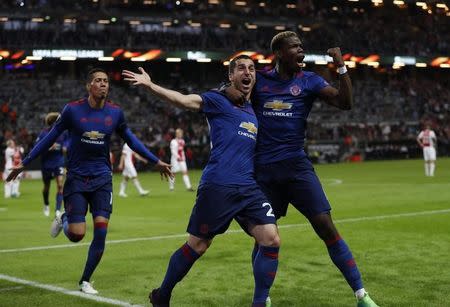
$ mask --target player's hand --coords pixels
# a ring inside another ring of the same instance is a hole
[[[160,172],[161,178],[161,180],[165,179],[168,180],[169,178],[173,179],[174,177],[174,176],[171,170],[171,165],[168,164],[159,160],[157,164],[155,165],[155,169],[156,169]]]
[[[244,105],[245,101],[245,94],[235,88],[235,87],[231,85],[224,88],[224,92],[228,99],[235,105],[241,106]]]
[[[152,84],[151,79],[147,72],[141,67],[137,68],[139,69],[140,73],[135,73],[131,71],[125,70],[122,71],[122,76],[124,77],[124,81],[130,81],[132,85],[136,86],[137,85],[142,85],[149,86]]]
[[[14,165],[11,169],[10,168],[11,172],[6,179],[7,182],[9,182],[17,178],[18,175],[24,170],[24,166],[20,163],[19,165],[15,166]]]
[[[339,47],[334,47],[329,49],[328,48],[327,53],[328,55],[333,58],[333,62],[339,67],[343,67],[345,64],[345,63],[342,57],[341,51]]]

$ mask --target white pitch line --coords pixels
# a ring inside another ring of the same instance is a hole
[[[449,213],[450,209],[443,209],[441,210],[435,210],[404,213],[388,215],[370,216],[334,220],[335,224],[359,222],[363,221],[380,220],[405,217],[409,217],[445,213]],[[65,244],[44,246],[40,246],[25,248],[8,249],[0,250],[0,253],[4,253],[25,252],[29,251],[42,250],[66,248],[71,248],[90,245],[92,243],[80,243],[76,244]],[[106,241],[106,244],[111,244],[126,243],[144,241],[162,240],[176,238],[186,238],[188,234],[184,233],[183,234],[179,234],[159,236],[124,239]],[[302,223],[298,224],[279,225],[279,229],[299,227],[305,227],[311,225],[308,223]],[[226,234],[242,233],[242,229],[236,229],[234,230],[228,230]]]
[[[12,287],[0,288],[0,292],[4,292],[9,291],[22,289],[25,287],[21,286],[15,286],[17,287]]]
[[[134,305],[130,303],[114,299],[99,296],[91,295],[78,291],[69,290],[64,288],[46,284],[36,282],[22,279],[6,275],[0,274],[0,280],[4,280],[15,283],[43,289],[50,291],[61,293],[66,295],[70,295],[79,297],[94,301],[120,306],[130,306],[143,307],[140,305]]]

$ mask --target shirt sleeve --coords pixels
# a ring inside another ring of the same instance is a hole
[[[421,131],[418,136],[419,140],[420,139],[422,138],[424,133],[422,132],[424,131]]]
[[[203,101],[201,111],[202,112],[206,114],[218,114],[224,112],[224,103],[223,103],[226,98],[221,93],[214,91],[210,91],[203,93],[200,95]]]
[[[316,74],[315,74],[311,76],[308,81],[310,89],[314,94],[318,95],[320,91],[321,90],[326,87],[329,86],[329,83],[324,79],[320,76]]]
[[[176,141],[174,140],[176,139],[173,139],[170,144],[171,153],[172,157],[177,157],[178,159],[178,150],[177,145],[178,145]]]
[[[61,133],[68,129],[70,125],[70,109],[68,105],[66,105],[58,118],[52,128],[47,135],[38,142],[27,156],[21,163],[25,166],[36,158],[53,145]]]

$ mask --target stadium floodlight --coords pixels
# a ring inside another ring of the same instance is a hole
[[[142,23],[140,21],[136,20],[133,20],[129,21],[129,24],[132,25],[139,25]]]
[[[4,59],[2,58],[4,57],[0,56],[0,60]]]
[[[404,4],[406,3],[402,0],[394,0],[393,3],[394,4],[400,6],[406,5]]]
[[[345,65],[349,68],[355,68],[356,66],[356,62],[354,61],[344,61]]]
[[[258,63],[263,64],[271,64],[272,62],[272,60],[270,59],[260,59],[259,58]]]
[[[63,56],[59,58],[61,59],[59,60],[64,61],[74,61],[78,58],[74,56]]]
[[[66,18],[65,20],[64,18],[64,23],[71,24],[71,23],[75,23],[78,21],[74,18]]]
[[[442,8],[443,9],[448,10],[448,8],[446,4],[442,3],[436,3],[436,7],[438,8]]]
[[[219,1],[217,0],[209,0],[208,3],[211,4],[219,4]]]
[[[190,25],[192,27],[197,28],[201,27],[201,23],[195,22],[191,22]]]
[[[114,57],[99,57],[98,60],[101,61],[114,61]]]
[[[31,61],[39,61],[43,59],[42,56],[28,56],[24,59]]]
[[[264,7],[267,5],[263,2],[260,2],[259,5],[260,7]]]
[[[359,0],[347,0],[350,2],[359,2]]]
[[[170,21],[166,21],[162,22],[162,25],[166,27],[170,27],[172,24],[172,22]]]
[[[132,57],[131,59],[130,57],[131,61],[136,62],[145,62],[146,60],[146,58],[144,57]]]
[[[380,64],[379,62],[375,61],[370,61],[372,62],[367,62],[367,66],[372,66],[370,67],[378,68]]]
[[[221,28],[230,28],[231,26],[231,24],[226,23],[222,23],[218,26]]]
[[[329,63],[327,61],[323,60],[316,60],[313,62],[317,65],[326,65]]]
[[[439,65],[441,66],[439,67],[444,68],[450,68],[450,64],[448,63],[444,63]]]
[[[310,32],[311,31],[311,27],[302,27],[302,31],[305,32]]]
[[[0,17],[0,22],[4,22],[8,21],[8,17]]]
[[[229,66],[230,62],[231,61],[224,61],[223,64],[225,66]]]
[[[181,62],[181,58],[166,58],[166,62]]]
[[[427,64],[425,63],[423,63],[419,62],[421,63],[416,63],[415,66],[421,68],[427,67]]]
[[[254,24],[252,24],[246,23],[247,30],[248,29],[249,29],[253,30],[258,28],[258,26]]]
[[[287,28],[283,25],[277,25],[276,27],[275,25],[275,30],[279,31],[283,31]]]
[[[293,9],[297,8],[296,4],[286,4],[286,8],[291,9]]]
[[[44,18],[40,17],[35,17],[30,20],[33,22],[44,22]]]
[[[97,23],[100,24],[110,24],[110,20],[102,19],[100,20],[98,20]]]
[[[184,3],[194,3],[194,0],[183,0]]]
[[[245,1],[235,1],[235,5],[238,6],[246,6],[247,4],[247,2]]]
[[[200,58],[196,60],[197,62],[202,63],[208,63],[212,61],[211,58]]]
[[[383,4],[383,0],[371,0],[372,3],[376,6]]]

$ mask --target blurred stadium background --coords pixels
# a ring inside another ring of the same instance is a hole
[[[124,109],[130,126],[149,148],[166,161],[170,161],[169,143],[176,128],[181,127],[185,132],[189,168],[201,169],[207,161],[209,152],[208,128],[202,115],[182,111],[164,104],[140,89],[131,87],[121,80],[121,69],[136,70],[140,65],[150,71],[155,81],[163,85],[186,92],[199,92],[216,87],[225,79],[228,61],[240,52],[250,55],[261,68],[271,65],[273,57],[269,49],[270,38],[280,31],[291,30],[298,32],[304,43],[306,55],[305,69],[317,72],[333,83],[336,77],[331,61],[325,54],[328,47],[341,46],[354,87],[354,108],[347,112],[339,111],[317,101],[309,118],[307,150],[315,163],[356,162],[375,160],[396,160],[397,164],[380,163],[380,173],[375,181],[368,183],[367,194],[374,198],[370,201],[349,188],[347,197],[340,199],[339,192],[324,184],[332,203],[361,202],[350,208],[344,206],[341,217],[357,217],[361,215],[386,214],[379,206],[384,202],[389,213],[448,209],[448,161],[444,157],[450,156],[450,10],[447,1],[370,0],[282,0],[234,1],[212,0],[2,0],[0,6],[0,139],[2,154],[7,140],[13,138],[29,152],[43,126],[46,112],[61,110],[64,104],[85,95],[84,78],[90,68],[101,66],[109,72],[112,84],[110,98]],[[29,208],[25,211],[1,198],[0,207],[8,209],[7,215],[0,216],[0,233],[5,233],[0,242],[3,249],[55,244],[42,237],[48,221],[37,223],[33,229],[43,234],[23,240],[22,225],[10,221],[20,217],[31,224],[42,218],[37,214],[25,215],[29,210],[41,211],[40,181],[25,181],[22,186],[23,200],[10,200]],[[437,187],[423,179],[422,160],[398,162],[399,159],[422,159],[422,151],[414,139],[426,123],[437,133],[438,145]],[[166,235],[183,232],[194,196],[180,193],[180,214],[169,214],[181,227],[158,228]],[[385,299],[384,306],[412,306],[450,306],[450,297],[436,298],[438,294],[429,301],[394,300]],[[127,224],[136,222],[130,216],[140,216],[138,211],[124,213],[119,211],[115,218],[126,231],[126,237],[148,236]],[[142,181],[151,180],[153,187],[149,202],[162,204],[174,201],[162,185],[146,175]],[[113,282],[120,290],[107,292],[110,296],[140,303],[144,285],[136,295]],[[339,164],[344,171],[324,166],[319,171],[330,175],[324,179],[351,177],[353,166]],[[376,295],[388,291],[389,279],[374,274],[370,288],[376,288]],[[166,211],[155,213],[146,209],[145,213],[162,224],[167,223]],[[356,243],[350,245],[362,255],[364,246],[357,235],[348,230],[348,234]],[[38,280],[40,274],[23,274],[20,261],[12,275]],[[22,304],[45,306],[51,302],[68,299],[54,297],[41,301],[26,301]],[[333,306],[333,300],[311,303],[304,297],[301,306]],[[0,307],[4,297],[10,298],[5,305],[12,306],[18,298],[9,292],[0,293]],[[122,143],[118,137],[113,143],[112,150],[118,163]],[[171,244],[161,256],[161,268],[165,267],[170,252],[177,244]],[[216,304],[211,300],[198,301],[193,306],[225,306],[226,301]],[[380,182],[399,186],[394,192],[375,185]],[[233,307],[247,304],[244,296],[231,300]],[[163,269],[157,271],[148,283],[157,283],[162,277]],[[414,193],[430,191],[421,189],[425,183],[431,185],[429,198]],[[382,193],[397,193],[395,200],[387,201]],[[441,197],[429,206],[422,202],[437,195]],[[430,231],[430,236],[449,230],[436,227]],[[327,263],[325,251],[317,246],[317,253],[324,257],[320,262]],[[388,228],[379,235],[388,236],[399,231]],[[70,281],[49,279],[55,283],[62,283],[70,289]],[[407,197],[412,207],[397,207],[393,204],[404,204]],[[427,285],[438,292],[440,286],[437,281]],[[411,227],[411,249],[418,249],[412,239],[415,231]],[[5,252],[0,259],[5,255],[11,264],[15,255]],[[281,306],[297,306],[298,301],[287,301]],[[370,188],[380,188],[380,195],[372,195]],[[367,265],[378,266],[377,261],[365,259]],[[29,168],[39,170],[38,158]],[[373,240],[369,227],[361,230]],[[87,303],[66,301],[64,306]],[[65,261],[63,253],[58,251],[59,262]],[[194,182],[198,182],[200,172],[194,172]],[[341,284],[334,292],[347,291]],[[100,277],[104,269],[101,263],[97,271]],[[374,280],[385,285],[377,290]],[[114,268],[110,272],[105,278],[113,278]],[[351,301],[338,301],[337,305],[344,305]],[[305,291],[293,286],[287,290]],[[249,249],[251,243],[242,236]],[[299,216],[287,221],[298,222]],[[354,178],[365,179],[362,173]],[[248,255],[242,255],[244,265]],[[420,260],[410,267],[420,266]],[[418,196],[409,200],[408,194]],[[159,235],[154,228],[150,234]],[[280,296],[286,293],[275,289]],[[120,222],[120,214],[127,217]],[[117,238],[112,230],[110,238]],[[362,214],[354,216],[355,209]],[[128,204],[123,199],[118,204]],[[377,172],[369,166],[368,171]]]

